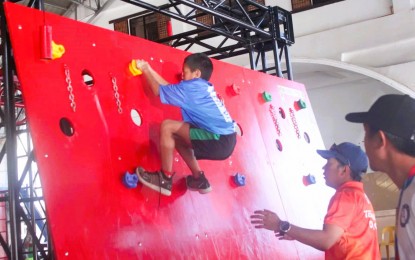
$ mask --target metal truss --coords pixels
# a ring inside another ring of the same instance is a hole
[[[64,16],[68,16],[74,12],[75,20],[78,20],[78,14],[77,7],[80,6],[89,10],[93,11],[93,14],[89,17],[88,18],[87,23],[91,23],[101,12],[111,4],[114,0],[65,0],[68,1],[73,4],[68,8],[68,10],[62,15]]]
[[[80,5],[95,12],[97,12],[101,7],[101,1],[99,0],[92,0],[87,1],[81,0],[68,0],[71,2],[77,5]]]
[[[123,1],[170,17],[197,27],[196,29],[159,40],[160,43],[168,43],[173,47],[184,47],[186,51],[194,45],[200,46],[207,49],[206,54],[215,59],[224,59],[249,53],[251,69],[257,69],[259,61],[261,61],[261,71],[283,77],[283,74],[287,74],[288,79],[292,80],[293,78],[289,55],[288,47],[295,43],[291,13],[281,8],[262,5],[252,0],[233,0],[229,1],[221,0],[169,0],[168,4],[161,6],[154,6],[147,1],[135,0],[123,0]],[[267,67],[266,60],[266,53],[271,51],[275,66]],[[208,39],[222,35],[222,41],[217,45],[213,45]],[[282,71],[281,66],[281,58],[285,59],[286,70]],[[207,22],[203,17],[214,17]]]
[[[2,45],[1,50],[3,75],[1,79],[0,92],[0,164],[7,164],[8,187],[7,191],[0,191],[0,206],[5,204],[7,214],[5,219],[0,221],[6,221],[7,232],[0,233],[0,245],[9,259],[24,259],[28,257],[35,259],[53,259],[51,241],[47,227],[45,207],[37,167],[35,162],[32,144],[26,120],[25,109],[16,72],[3,6],[4,0],[2,0],[0,10],[1,41]],[[44,5],[43,0],[30,0],[28,6],[43,10]]]

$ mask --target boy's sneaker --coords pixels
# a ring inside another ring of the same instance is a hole
[[[139,179],[143,184],[144,185],[154,190],[159,192],[164,195],[169,196],[171,195],[172,185],[172,178],[166,177],[162,171],[149,172],[145,170],[141,167],[137,167],[136,172],[137,175]]]
[[[203,172],[201,172],[200,177],[197,179],[196,179],[191,175],[187,176],[186,179],[186,185],[189,190],[195,191],[199,191],[199,193],[204,194],[205,194],[211,191],[212,189],[210,185]]]

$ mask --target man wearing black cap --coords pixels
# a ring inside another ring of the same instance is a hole
[[[369,158],[371,169],[387,173],[392,180],[401,190],[397,212],[396,231],[395,252],[398,252],[400,259],[414,259],[415,255],[415,181],[413,181],[415,174],[415,100],[407,95],[384,95],[379,98],[371,107],[368,112],[350,113],[346,115],[346,120],[353,122],[364,124],[365,138],[364,137],[366,151]]]
[[[333,144],[329,150],[316,150],[320,155],[328,161],[323,168],[326,185],[336,189],[336,192],[330,201],[327,213],[324,220],[323,230],[314,230],[302,228],[281,220],[278,215],[268,210],[258,210],[251,217],[251,222],[257,228],[264,228],[274,231],[277,237],[290,240],[294,239],[317,249],[325,251],[325,259],[380,259],[377,235],[375,214],[372,205],[363,190],[363,185],[360,181],[363,173],[367,171],[368,161],[366,155],[359,146],[346,142],[339,145]]]

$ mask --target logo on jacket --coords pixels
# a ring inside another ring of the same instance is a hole
[[[401,209],[400,212],[400,226],[404,228],[409,221],[410,215],[409,207],[408,204],[404,204]]]

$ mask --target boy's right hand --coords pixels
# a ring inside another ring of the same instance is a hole
[[[146,70],[151,66],[144,60],[135,60],[136,64],[136,66],[139,70],[143,71]]]

